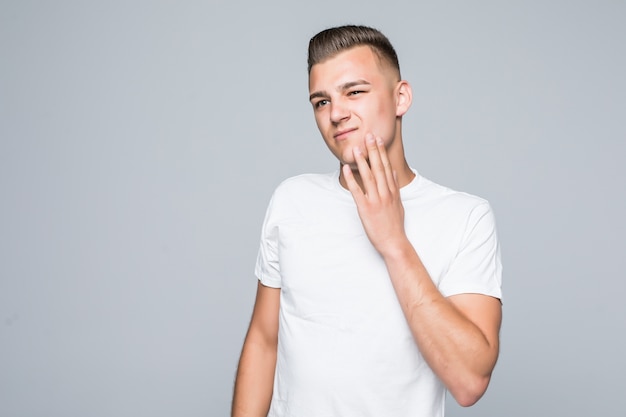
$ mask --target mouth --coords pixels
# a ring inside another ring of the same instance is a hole
[[[357,130],[359,128],[348,128],[350,129],[346,129],[336,132],[333,136],[333,138],[337,140],[342,140],[346,139],[348,135],[352,132]]]

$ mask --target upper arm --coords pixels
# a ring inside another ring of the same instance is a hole
[[[256,298],[253,313],[247,338],[252,338],[256,341],[267,343],[273,345],[277,343],[278,333],[278,320],[280,300],[280,288],[274,288],[263,285],[259,280],[258,284]]]
[[[484,336],[490,347],[490,349],[493,353],[493,365],[497,358],[499,347],[499,334],[502,317],[501,301],[497,298],[481,294],[467,293],[455,295],[448,297],[449,302],[462,314],[478,328]]]

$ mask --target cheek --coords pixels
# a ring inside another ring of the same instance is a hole
[[[394,102],[390,97],[385,100],[381,100],[378,110],[380,117],[384,118],[387,120],[394,120],[395,122],[396,116],[396,107]]]
[[[314,118],[317,126],[320,130],[322,127],[322,120],[319,114],[320,113],[314,112]]]
[[[325,141],[327,140],[328,123],[325,122],[323,118],[316,115],[315,120],[318,130],[321,134]]]
[[[385,138],[391,134],[395,126],[396,117],[395,116],[395,112],[391,111],[390,107],[381,103],[381,105],[369,108],[364,115],[364,122],[370,131]]]

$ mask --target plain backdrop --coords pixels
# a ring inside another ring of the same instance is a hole
[[[625,416],[626,330],[625,192],[626,188],[626,5],[624,1],[327,1],[18,1],[0,0],[0,417],[228,416],[237,361],[253,305],[256,283],[253,273],[262,219],[273,189],[289,175],[335,170],[337,165],[317,132],[308,100],[306,50],[309,38],[323,28],[346,23],[370,24],[386,33],[398,50],[404,76],[414,87],[414,103],[403,123],[408,162],[431,180],[489,199],[496,213],[504,265],[504,314],[501,355],[488,392],[476,406],[465,410],[449,399],[447,416]]]

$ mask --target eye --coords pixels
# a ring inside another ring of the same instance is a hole
[[[350,96],[352,96],[360,94],[364,92],[365,91],[359,90],[353,90],[355,91],[351,91],[347,94]]]
[[[323,99],[323,100],[318,101],[314,103],[314,107],[317,109],[318,108],[320,108],[328,104],[329,102],[329,100],[327,100]]]

